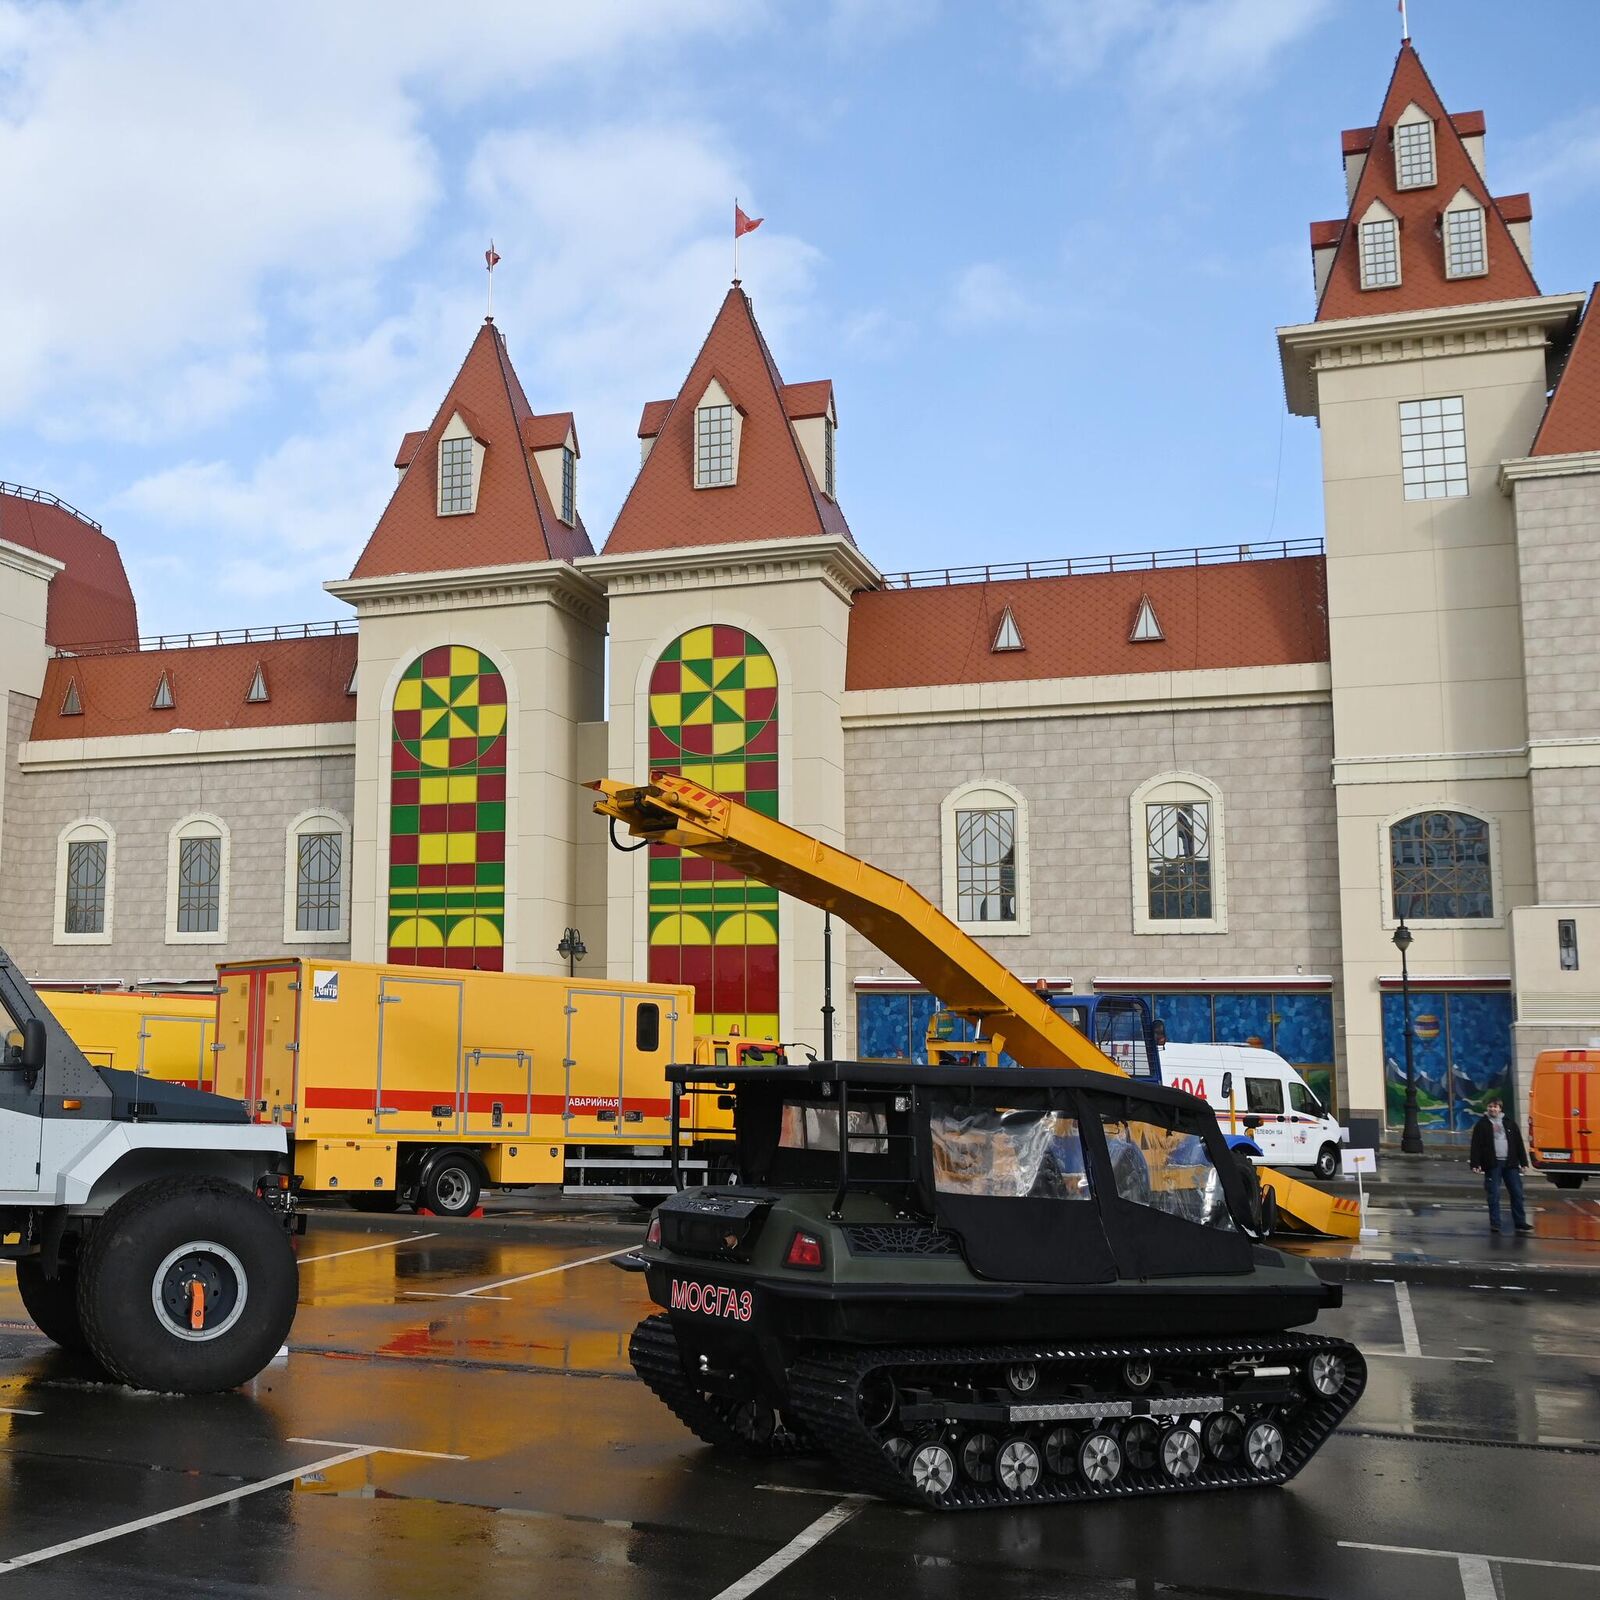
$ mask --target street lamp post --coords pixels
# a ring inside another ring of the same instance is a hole
[[[1418,1118],[1418,1104],[1415,1074],[1407,953],[1413,941],[1413,935],[1402,918],[1393,936],[1393,942],[1400,954],[1401,964],[1405,1065],[1405,1105],[1401,1149],[1407,1154],[1420,1154],[1424,1148]]]
[[[568,961],[569,976],[574,976],[576,964],[586,956],[587,950],[577,927],[566,927],[557,948],[558,955]]]

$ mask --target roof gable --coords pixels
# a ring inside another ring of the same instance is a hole
[[[61,650],[108,644],[131,644],[138,636],[136,604],[117,544],[94,523],[43,492],[26,490],[19,485],[0,485],[0,538],[65,564],[49,583],[46,600],[46,643]]]
[[[1530,450],[1532,456],[1547,456],[1600,451],[1600,311],[1600,284],[1596,284],[1564,367]]]
[[[841,510],[820,491],[794,435],[781,378],[757,326],[748,298],[736,284],[729,292],[675,400],[646,405],[639,436],[656,438],[611,531],[604,553],[615,554],[812,536],[852,537]],[[713,379],[735,400],[742,414],[736,483],[711,489],[694,487],[694,410]]]
[[[559,519],[524,441],[524,426],[535,417],[507,354],[503,335],[486,319],[427,431],[407,435],[397,462],[405,471],[350,576],[361,578],[575,558],[593,553],[580,519],[570,528]],[[442,434],[457,414],[485,449],[475,511],[442,519],[437,513],[438,443]]]
[[[1539,288],[1463,141],[1463,131],[1482,131],[1467,117],[1467,130],[1447,114],[1413,47],[1408,40],[1402,45],[1377,124],[1370,134],[1371,151],[1362,170],[1318,306],[1317,322],[1537,296]],[[1446,204],[1463,187],[1484,207],[1489,271],[1482,276],[1447,278],[1444,245],[1438,234],[1439,218]],[[1394,286],[1363,291],[1360,281],[1358,222],[1377,199],[1400,221],[1401,281]],[[1399,189],[1389,132],[1413,103],[1429,116],[1434,126],[1435,183],[1425,188]],[[1348,154],[1351,135],[1344,135]]]

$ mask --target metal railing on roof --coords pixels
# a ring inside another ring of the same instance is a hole
[[[1010,580],[1164,569],[1323,555],[1325,542],[1320,536],[1246,543],[1094,556],[1074,556],[1042,560],[918,570],[883,575],[885,588],[913,588]]]
[[[324,621],[148,636],[144,636],[131,643],[107,643],[55,649],[56,657],[86,657],[149,651],[212,647],[223,645],[251,644],[354,634],[357,630],[357,620],[351,618]]]
[[[59,508],[96,531],[103,532],[102,524],[69,503],[50,492],[17,483],[0,480],[0,494]]]

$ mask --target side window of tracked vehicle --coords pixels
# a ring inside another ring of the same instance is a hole
[[[1245,1080],[1247,1101],[1246,1110],[1251,1113],[1281,1115],[1284,1109],[1283,1084],[1275,1079],[1247,1076]]]
[[[784,1104],[779,1142],[782,1149],[837,1152],[839,1148],[839,1113],[837,1107],[824,1107],[797,1102]],[[880,1108],[851,1109],[848,1120],[850,1154],[883,1155],[888,1152],[888,1131],[886,1113]]]
[[[1170,1129],[1141,1119],[1118,1120],[1108,1116],[1104,1121],[1104,1131],[1118,1195],[1121,1199],[1194,1222],[1229,1230],[1234,1227],[1219,1174],[1199,1136],[1180,1127]]]
[[[1050,1110],[1026,1111],[986,1110],[933,1116],[931,1123],[935,1187],[942,1192],[967,1196],[1085,1200],[1092,1198],[1076,1119]]]

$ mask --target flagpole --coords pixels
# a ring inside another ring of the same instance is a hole
[[[739,249],[738,204],[737,197],[735,198],[734,241],[733,283],[737,285],[740,281],[739,268]]]
[[[1402,44],[1408,42],[1410,38],[1409,24],[1407,6],[1407,0],[1399,0],[1399,8],[1402,19]]]

